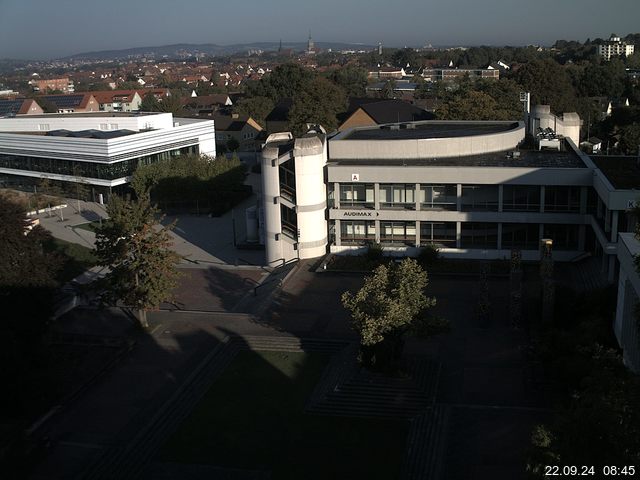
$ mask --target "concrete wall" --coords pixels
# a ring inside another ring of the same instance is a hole
[[[106,114],[102,112],[97,112],[90,115],[73,115],[47,114],[22,117],[6,118],[0,118],[0,132],[34,132],[45,131],[42,125],[48,126],[47,130],[54,130],[63,129],[74,131],[93,129],[100,130],[102,124],[117,124],[119,129],[138,131],[145,129],[167,129],[173,127],[173,117],[171,113],[161,113],[149,115],[128,115]]]
[[[464,156],[513,150],[524,140],[525,132],[524,123],[518,122],[517,127],[505,132],[491,134],[444,138],[408,139],[356,140],[333,138],[330,143],[330,159],[402,159],[443,158]],[[465,122],[452,122],[457,124]],[[447,123],[445,122],[432,122],[436,123]],[[506,124],[514,122],[503,122]],[[472,124],[478,122],[468,122]]]

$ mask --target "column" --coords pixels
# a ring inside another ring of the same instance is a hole
[[[415,224],[416,233],[415,244],[416,247],[420,247],[421,242],[420,233],[420,221],[416,221]]]
[[[585,225],[581,225],[579,226],[578,235],[578,247],[579,251],[583,252],[585,251],[586,231],[586,227]]]
[[[607,279],[610,284],[614,282],[615,274],[616,261],[617,259],[616,255],[609,255],[609,259],[608,272]]]
[[[340,183],[338,182],[334,182],[334,207],[338,209],[340,208]]]
[[[415,209],[416,211],[420,211],[421,207],[420,200],[421,192],[419,183],[415,183],[415,191],[414,195],[415,201]]]
[[[540,188],[540,212],[542,213],[544,212],[545,196],[545,187],[543,184]]]
[[[618,225],[619,215],[619,211],[615,210],[613,212],[612,210],[611,221],[611,242],[616,243],[617,243]]]
[[[497,249],[500,250],[502,249],[502,223],[498,223],[497,234]]]
[[[605,207],[605,212],[604,227],[605,232],[610,232],[611,230],[611,211],[610,209]]]
[[[335,241],[335,245],[337,246],[341,246],[341,221],[339,220],[335,220],[334,223]]]
[[[501,183],[499,186],[498,184],[498,212],[503,212],[503,203],[504,191],[504,187]]]
[[[584,214],[583,215],[587,213],[587,209],[588,193],[587,187],[581,187],[580,190],[580,214]]]
[[[456,222],[456,248],[460,249],[461,247],[461,222]]]
[[[379,183],[374,183],[374,208],[376,211],[380,209],[380,204],[379,200],[380,198],[380,194]],[[376,235],[377,233],[377,228],[376,230]]]
[[[457,184],[457,205],[456,210],[458,211],[462,211],[462,184]]]
[[[375,241],[376,243],[380,243],[380,222],[379,220],[375,220]]]

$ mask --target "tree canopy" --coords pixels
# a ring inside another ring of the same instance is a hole
[[[372,276],[366,277],[362,288],[357,293],[345,292],[342,296],[342,304],[351,314],[353,328],[360,334],[362,346],[369,349],[375,355],[386,357],[386,361],[391,361],[398,356],[398,350],[404,334],[408,332],[424,310],[435,305],[435,299],[426,296],[425,291],[428,284],[427,274],[420,266],[416,260],[407,258],[398,264],[383,264],[375,269]],[[381,361],[380,358],[370,361]]]
[[[141,195],[138,200],[124,199],[113,195],[107,209],[109,220],[96,232],[96,254],[99,259],[99,264],[109,268],[109,272],[103,280],[106,288],[104,300],[113,304],[121,302],[126,306],[137,311],[139,321],[144,328],[148,326],[146,315],[147,310],[159,307],[160,303],[169,299],[178,277],[176,266],[180,257],[170,249],[172,243],[168,232],[174,225],[160,226],[157,209],[152,206],[148,195]]]

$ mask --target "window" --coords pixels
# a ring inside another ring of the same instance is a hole
[[[380,222],[380,239],[381,243],[401,245],[415,245],[416,241],[416,227],[415,222]]]
[[[422,209],[430,209],[453,210],[457,209],[457,185],[422,185],[420,188],[420,201]]]
[[[356,183],[352,184],[340,184],[340,203],[341,207],[373,208],[374,208],[374,188],[373,184],[361,184]]]
[[[540,211],[540,186],[516,185],[505,185],[503,188],[503,211]]]
[[[433,244],[444,247],[452,248],[456,247],[456,222],[420,222],[420,244],[423,245]]]
[[[498,185],[462,185],[462,211],[498,211]]]
[[[543,238],[549,238],[553,240],[553,249],[560,250],[578,250],[578,225],[554,224],[544,224],[544,233]]]
[[[49,131],[50,129],[50,125],[48,124],[39,124],[38,129],[41,131]]]
[[[284,198],[295,203],[296,199],[296,190],[295,167],[295,163],[293,159],[290,159],[279,165],[280,194]]]
[[[282,233],[292,239],[297,240],[297,216],[295,210],[289,208],[281,204],[281,213]]]
[[[462,223],[461,240],[461,248],[480,249],[497,249],[497,235],[498,225],[495,223],[467,222]]]
[[[381,184],[379,189],[380,195],[380,208],[398,208],[415,209],[415,184]]]
[[[580,208],[580,187],[564,186],[547,186],[545,189],[545,203],[544,208],[545,212],[579,212]]]
[[[345,245],[362,245],[375,242],[375,221],[343,221],[340,222],[341,238],[341,243]]]
[[[539,224],[516,224],[504,223],[502,226],[502,249],[509,249],[516,248],[526,250],[537,250],[539,247]]]

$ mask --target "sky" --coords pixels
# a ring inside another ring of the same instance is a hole
[[[331,41],[375,45],[379,42],[390,47],[433,45],[461,46],[484,45],[550,45],[557,39],[584,41],[588,38],[608,38],[611,33],[626,34],[640,32],[640,0],[329,0],[315,1],[291,0],[118,0],[0,0],[0,58],[49,59],[83,52],[185,43],[213,43],[222,45],[268,41],[305,42],[310,32],[316,42]]]

